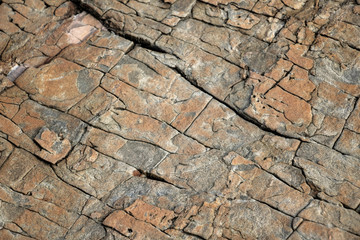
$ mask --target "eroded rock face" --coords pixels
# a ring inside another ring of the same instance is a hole
[[[107,239],[360,239],[360,42],[360,10],[358,1],[254,0],[79,0],[75,1],[33,0],[0,0],[0,239]]]

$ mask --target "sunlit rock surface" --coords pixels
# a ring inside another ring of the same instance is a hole
[[[129,239],[360,239],[360,1],[324,0],[118,0],[2,0],[0,7],[0,239],[8,240],[53,239],[100,239],[104,240]]]

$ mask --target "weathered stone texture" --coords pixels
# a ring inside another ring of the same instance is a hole
[[[360,239],[360,41],[360,1],[251,0],[4,0],[0,2],[0,240],[61,239],[69,240],[82,239],[104,240],[127,239],[286,239],[293,240],[318,239]]]

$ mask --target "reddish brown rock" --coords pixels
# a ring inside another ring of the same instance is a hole
[[[311,138],[316,141],[327,145],[328,146],[333,146],[333,145],[340,135],[341,130],[344,126],[345,122],[345,120],[330,116],[327,116],[317,111],[313,111],[314,113],[313,123],[314,125],[310,125],[308,129],[311,134],[315,136]],[[312,129],[315,126],[316,130]]]
[[[283,78],[286,74],[288,72],[292,69],[290,68],[294,65],[292,63],[286,60],[282,59],[280,59],[277,63],[275,67],[269,72],[264,76],[266,76],[277,81]]]
[[[0,7],[0,238],[11,239],[190,239],[359,239],[359,135],[360,57],[358,35],[360,23],[357,6],[354,1],[254,0],[106,0],[55,1],[51,0],[2,0]]]
[[[104,82],[102,85],[105,89],[114,94],[123,102],[128,110],[153,117],[159,120],[164,121],[173,126],[181,132],[185,131],[206,105],[211,98],[202,93],[197,91],[189,84],[181,79],[177,79],[174,81],[165,98],[142,91],[140,91],[133,87],[121,81],[111,78],[106,77]],[[178,93],[177,89],[182,89],[182,95]]]
[[[311,199],[311,197],[298,191],[291,188],[285,184],[269,174],[263,171],[258,168],[248,160],[242,159],[233,164],[234,166],[234,171],[238,174],[244,179],[244,183],[240,183],[240,190],[245,193],[252,198],[266,203],[275,208],[281,210],[281,211],[290,215],[295,216],[308,204]],[[253,190],[255,186],[256,190]]]
[[[2,4],[0,5],[1,19],[2,17],[1,22],[0,29],[5,32],[11,34],[13,34],[19,31],[21,30],[15,25],[15,24],[10,21],[9,17],[12,15],[14,15],[14,13],[10,7],[6,4]]]
[[[70,114],[84,121],[90,121],[96,117],[104,113],[104,112],[112,107],[124,107],[123,103],[122,103],[114,96],[106,91],[100,87],[98,87],[83,99],[71,108],[69,111]]]
[[[74,212],[80,214],[83,208],[84,207],[89,196],[79,190],[59,179],[51,176],[47,177],[34,188],[32,192],[32,196],[37,199],[49,202],[69,211]]]
[[[253,70],[260,73],[267,71],[276,61],[271,50],[267,49],[267,44],[254,37],[247,35],[254,35],[247,33],[245,29],[245,35],[239,31],[233,30],[216,26],[192,19],[191,19],[178,23],[171,35],[188,43],[193,43],[198,47],[205,51],[221,57],[237,65],[241,66],[248,65]],[[261,24],[270,24],[266,27],[267,31],[261,32],[262,37],[270,41],[274,38],[280,24],[277,22],[266,21],[262,18]],[[237,11],[235,7],[230,13],[234,21],[237,21],[237,15],[241,13],[245,18],[248,14],[246,11],[242,10]],[[263,59],[261,65],[258,61],[259,58]]]
[[[66,235],[67,229],[60,226],[59,226],[51,221],[35,212],[27,210],[25,210],[21,216],[14,220],[14,223],[21,227],[24,231],[28,233],[31,237],[38,238],[57,237],[62,236],[62,237]]]
[[[312,100],[312,104],[315,108],[320,110],[327,115],[333,116],[338,118],[347,119],[353,109],[354,103],[354,97],[338,89],[327,83],[322,83],[318,86],[316,96]]]
[[[307,1],[301,0],[284,0],[283,3],[288,6],[294,9],[301,9],[303,7],[306,2]]]
[[[309,80],[308,73],[307,71],[295,65],[289,75],[280,81],[279,86],[283,87],[283,88],[291,93],[300,97],[306,101],[310,100],[311,98],[311,94],[314,90],[315,89],[315,85]]]
[[[60,5],[59,6],[55,11],[55,16],[63,17],[64,16],[69,16],[73,15],[76,11],[76,5],[71,2],[66,1]]]
[[[330,228],[323,225],[308,221],[304,221],[297,230],[298,233],[302,236],[307,236],[320,239],[358,239],[358,236],[342,230],[338,228]],[[292,238],[288,238],[291,239],[295,239],[293,236]]]
[[[289,185],[297,189],[302,192],[309,193],[311,188],[306,184],[306,180],[301,171],[301,170],[293,166],[292,167],[292,162],[300,143],[299,141],[286,139],[275,136],[265,135],[261,140],[256,142],[251,145],[250,152],[247,156],[247,158],[257,163],[260,167],[269,172],[276,175],[280,179]],[[238,158],[236,157],[232,161]]]
[[[270,128],[280,132],[285,132],[291,135],[302,134],[310,124],[312,120],[311,105],[299,98],[283,90],[279,87],[274,87],[266,93],[265,98],[261,93],[251,96],[251,104],[245,111],[245,113],[263,123]]]
[[[165,78],[147,66],[143,63],[132,58],[127,56],[125,56],[109,73],[115,76],[119,76],[121,80],[136,88],[140,90],[144,90],[155,95],[164,96],[169,90],[171,83],[175,80],[172,78]]]
[[[60,49],[63,49],[70,45],[74,44],[78,44],[90,37],[96,30],[96,28],[95,27],[91,25],[86,23],[86,19],[84,22],[85,16],[86,18],[86,13],[81,13],[69,19],[64,27],[66,26],[66,30],[64,34],[64,32],[59,33],[59,35],[56,44]],[[96,27],[101,28],[101,24],[99,22]]]
[[[104,227],[97,223],[93,220],[84,216],[80,216],[69,231],[67,233],[65,239],[67,240],[83,238],[94,240],[104,238],[106,234]]]
[[[232,3],[236,3],[240,1],[236,0],[204,0],[204,2],[215,5],[223,4],[227,5],[226,4]]]
[[[105,225],[114,228],[122,234],[133,239],[155,239],[153,238],[162,239],[170,239],[168,236],[157,229],[150,224],[136,219],[123,211],[115,211],[106,218],[103,223]]]
[[[328,149],[323,145],[306,143],[301,145],[297,153],[300,158],[295,158],[295,165],[303,169],[306,178],[309,179],[313,193],[318,195],[320,197],[336,203],[340,202],[347,205],[351,208],[355,209],[360,202],[358,197],[360,192],[357,186],[359,185],[359,177],[358,177],[355,169],[357,169],[359,164],[355,157],[345,156],[338,152]]]
[[[106,132],[96,128],[89,128],[88,132],[86,134],[82,140],[82,143],[94,148],[98,151],[106,155],[112,156],[116,156],[116,152],[117,152],[124,146],[127,141],[123,138],[117,135]],[[106,139],[109,141],[104,141],[104,139]]]
[[[11,187],[17,191],[26,194],[30,193],[35,187],[47,177],[47,175],[52,175],[48,167],[44,167],[46,166],[34,156],[28,152],[22,149],[16,148],[8,158],[6,162],[2,166],[0,170],[1,174],[1,183],[5,184]],[[26,159],[26,161],[22,162],[23,159]]]
[[[34,140],[40,145],[42,149],[41,151],[36,153],[36,155],[37,155],[43,159],[53,164],[57,163],[57,162],[65,157],[71,149],[71,144],[69,140],[65,138],[64,140],[62,136],[59,136],[54,132],[46,128],[42,128],[37,135]]]
[[[232,15],[231,13],[229,20],[228,19],[227,24],[245,29],[251,29],[252,27],[260,22],[260,19],[253,14],[246,11],[239,10],[235,12],[232,11]]]
[[[3,75],[0,75],[0,92],[2,92],[8,88],[12,87],[13,85],[14,87],[14,83],[8,78]]]
[[[236,150],[240,147],[251,143],[257,140],[261,137],[262,133],[256,126],[244,120],[222,104],[215,100],[211,100],[209,104],[191,126],[185,133],[207,146],[228,150]],[[241,143],[237,139],[242,139]],[[252,130],[247,132],[250,128]]]
[[[25,149],[32,153],[39,151],[39,148],[17,125],[9,119],[3,116],[0,116],[0,128],[2,133],[6,135],[8,140],[13,144],[20,147]]]
[[[256,12],[256,13],[270,15],[270,16],[274,16],[277,12],[277,10],[283,7],[283,3],[281,1],[277,0],[272,0],[268,2],[263,1],[259,1],[257,2],[252,10]],[[248,2],[252,2],[254,1],[250,1]]]
[[[292,233],[291,222],[291,218],[271,208],[266,205],[250,199],[243,197],[243,199],[239,199],[229,204],[220,207],[218,211],[218,215],[215,219],[215,227],[222,229],[217,237],[224,235],[224,237],[232,239],[257,238],[269,237],[273,239],[285,239]],[[272,227],[267,229],[263,227],[267,225],[271,222]]]
[[[192,189],[198,192],[209,191],[218,191],[222,188],[226,181],[227,170],[226,167],[220,159],[222,152],[213,150],[206,153],[194,156],[190,155],[178,155],[174,154],[167,157],[151,172],[160,177],[173,184],[182,188]],[[199,181],[203,184],[198,185]],[[206,181],[202,181],[206,178]]]
[[[124,163],[111,158],[99,153],[92,148],[79,145],[72,150],[71,154],[67,157],[65,161],[59,164],[55,168],[55,172],[64,180],[74,186],[76,186],[85,192],[97,198],[102,198],[118,185],[130,178],[136,169]]]
[[[149,223],[162,230],[166,229],[170,227],[172,223],[172,221],[176,216],[174,212],[164,209],[159,208],[155,206],[148,204],[138,199],[132,204],[132,205],[125,209],[125,211],[129,213],[134,217],[139,220]]]
[[[336,39],[347,42],[350,45],[355,47],[359,47],[360,43],[359,39],[357,37],[360,33],[360,27],[354,24],[347,23],[345,22],[340,21],[332,24],[331,24],[325,28],[324,28],[322,32],[323,34]]]
[[[314,42],[315,38],[315,34],[314,29],[311,24],[310,27],[306,27],[301,28],[298,34],[298,39],[299,43],[306,45],[310,45]]]
[[[283,91],[279,88],[275,88],[266,93],[269,99],[269,103],[277,110],[284,113],[285,118],[296,125],[301,126],[308,126],[311,120],[310,106],[303,101]],[[284,102],[286,105],[281,104]]]
[[[1,91],[0,96],[1,105],[0,106],[0,112],[6,117],[11,119],[16,114],[19,109],[19,105],[28,98],[27,94],[16,86],[15,86],[8,88],[4,89],[4,91]]]
[[[318,223],[326,225],[330,224],[343,230],[351,233],[358,234],[359,232],[359,226],[358,224],[360,220],[359,214],[354,211],[347,209],[342,208],[322,201],[314,200],[310,205],[299,214],[299,216],[307,220]]]
[[[127,40],[117,36],[109,33],[110,32],[101,31],[90,38],[85,46],[77,44],[76,45],[72,45],[63,50],[59,56],[68,60],[79,64],[88,68],[96,69],[100,71],[107,72],[119,61],[124,54],[133,44],[133,43]]]
[[[308,47],[304,45],[296,44],[290,46],[290,50],[288,51],[286,55],[289,59],[289,60],[295,64],[308,70],[312,68],[314,63],[312,62],[315,62],[311,59],[303,56],[308,51]]]
[[[52,221],[61,226],[66,228],[70,228],[75,222],[79,215],[73,212],[67,210],[45,201],[35,199],[28,195],[23,195],[18,192],[16,192],[5,186],[1,184],[0,189],[0,199],[3,201],[13,204],[13,205],[23,209],[27,209],[31,211],[38,212],[42,216]],[[16,232],[23,232],[20,227],[15,228],[16,225],[8,229],[14,231],[16,228]],[[11,222],[7,224],[12,225]]]
[[[92,197],[88,199],[88,200],[82,211],[83,214],[96,221],[103,221],[105,217],[109,215],[111,213],[112,209],[103,202],[97,199],[97,198]]]
[[[347,121],[346,126],[346,127],[355,132],[360,133],[360,124],[358,120],[360,117],[360,105],[359,100],[354,109],[351,113]]]
[[[355,101],[354,97],[340,90],[329,84],[324,82],[319,85],[315,92],[314,96],[311,101],[311,104],[316,111],[313,111],[314,115],[313,123],[315,127],[316,131],[308,129],[315,132],[313,139],[321,143],[325,144],[332,147],[336,140],[340,135],[341,131],[344,126],[346,120],[349,116],[354,107]]]
[[[214,234],[214,230],[212,222],[214,221],[216,216],[216,212],[221,204],[219,201],[215,201],[210,203],[208,202],[204,202],[204,203],[198,211],[197,215],[191,218],[191,220],[184,230],[186,232],[188,232],[201,237],[208,239]]]
[[[360,158],[360,134],[349,130],[345,128],[340,137],[337,141],[334,147],[337,150],[343,153],[351,155]]]
[[[7,159],[13,150],[14,148],[12,144],[3,138],[0,138],[0,153],[1,151],[0,160],[0,168]]]
[[[184,59],[185,63],[189,66],[189,69],[182,69],[183,72],[188,73],[188,78],[192,79],[196,79],[196,83],[211,94],[222,100],[228,95],[233,85],[241,80],[242,69],[234,65],[227,62],[223,59],[203,51],[185,42],[169,36],[162,36],[155,44],[161,48],[166,49],[168,44],[173,46],[172,52],[179,57]],[[221,75],[222,81],[218,81]]]
[[[99,117],[94,124],[100,127],[105,130],[114,132],[123,136],[128,139],[142,141],[152,143],[158,145],[164,149],[170,152],[175,152],[179,149],[171,141],[172,138],[177,135],[178,132],[166,124],[159,121],[150,117],[133,113],[129,111],[123,110],[117,110],[116,113],[108,111]]]
[[[59,58],[48,64],[38,69],[32,68],[27,69],[16,81],[17,85],[31,95],[33,99],[39,101],[39,102],[51,107],[55,107],[61,110],[66,110],[70,108],[90,92],[99,84],[102,74],[97,71],[83,68],[78,65],[61,58]]]
[[[12,120],[19,126],[20,126],[24,133],[34,139],[36,136],[43,127],[46,127],[50,130],[54,132],[58,135],[69,140],[73,147],[80,139],[84,131],[85,124],[79,120],[69,115],[61,112],[54,109],[43,106],[31,100],[28,100],[21,104],[19,112],[16,114]],[[37,146],[37,150],[39,150]]]
[[[0,235],[4,237],[5,239],[18,240],[32,240],[35,238],[27,237],[19,233],[14,232],[14,231],[3,229],[0,230]]]

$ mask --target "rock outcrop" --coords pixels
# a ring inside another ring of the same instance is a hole
[[[120,239],[360,239],[360,1],[328,0],[99,0],[2,0],[0,7],[0,239],[95,239],[109,240]]]

